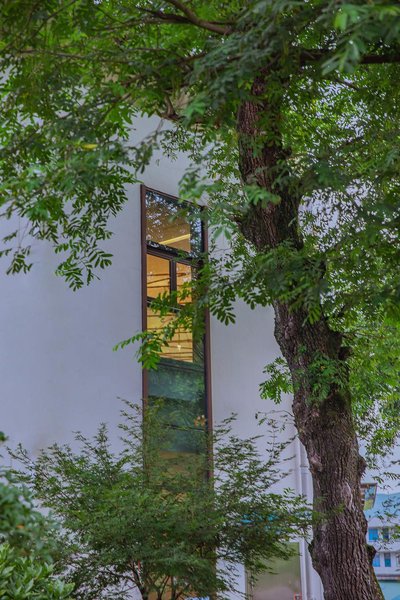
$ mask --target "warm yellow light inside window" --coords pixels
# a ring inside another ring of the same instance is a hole
[[[164,292],[169,293],[170,289],[170,278],[169,261],[163,258],[149,254],[147,256],[147,297],[155,298]]]
[[[182,263],[177,263],[176,268],[177,289],[180,293],[179,302],[183,304],[185,303],[189,303],[193,300],[190,292],[190,286],[192,279],[192,266]]]
[[[162,349],[161,353],[163,358],[175,359],[176,360],[188,362],[193,362],[193,337],[191,332],[187,331],[182,328],[178,328],[173,337]],[[150,308],[152,307],[148,307],[147,316],[147,325],[148,331],[158,332],[172,321],[176,317],[172,314],[165,317],[161,317]]]

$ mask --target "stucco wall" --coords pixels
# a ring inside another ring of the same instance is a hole
[[[54,275],[57,260],[48,244],[33,242],[33,267],[31,273],[6,277],[7,258],[0,261],[0,377],[1,412],[0,429],[9,434],[11,446],[20,442],[32,453],[55,442],[72,442],[74,431],[79,430],[86,434],[93,434],[101,421],[109,423],[114,441],[118,445],[117,425],[121,403],[119,397],[135,402],[141,400],[141,372],[132,348],[116,352],[112,351],[114,344],[141,329],[140,187],[135,185],[128,188],[128,201],[123,213],[110,224],[114,234],[109,246],[114,256],[112,267],[100,273],[101,279],[77,292],[72,292],[63,280]],[[263,378],[262,368],[277,355],[278,349],[273,336],[273,317],[270,309],[257,309],[252,311],[242,303],[238,303],[236,324],[228,327],[211,320],[212,395],[214,420],[218,421],[235,411],[238,415],[237,427],[243,436],[259,434],[257,412],[269,413],[288,424],[284,436],[292,437],[294,430],[290,412],[290,398],[278,407],[259,398],[258,387]],[[177,196],[179,180],[188,162],[183,155],[172,163],[158,153],[143,176],[143,184]],[[299,468],[301,461],[298,445],[292,444],[287,452],[295,458],[284,466],[292,471],[281,483],[281,487],[303,488]],[[133,136],[139,139],[155,127],[156,121],[139,121]],[[1,222],[0,234],[8,232],[10,224]],[[308,597],[320,600],[319,592],[314,595],[310,592]]]
[[[131,185],[128,190],[128,201],[122,213],[111,224],[114,235],[109,245],[114,257],[112,266],[99,274],[101,279],[76,292],[70,290],[64,280],[54,275],[57,260],[48,244],[34,241],[32,245],[33,268],[30,273],[11,276],[4,275],[7,259],[0,261],[0,386],[2,401],[1,427],[11,436],[11,444],[20,441],[34,452],[56,440],[70,440],[73,429],[92,433],[101,421],[116,423],[120,406],[119,397],[138,402],[141,396],[141,373],[132,348],[116,352],[111,351],[115,343],[141,329],[140,185]],[[273,336],[273,319],[271,310],[262,308],[251,311],[243,302],[237,305],[237,323],[227,327],[211,319],[212,390],[214,419],[218,421],[233,412],[238,412],[238,426],[242,435],[253,435],[257,429],[256,413],[273,412],[281,421],[284,417],[288,423],[287,435],[292,436],[294,431],[290,416],[290,400],[278,407],[259,398],[258,387],[263,378],[262,368],[278,354],[278,348]],[[158,153],[143,176],[143,182],[150,187],[172,194],[178,194],[178,182],[188,164],[184,156],[172,163]],[[155,126],[156,121],[139,121],[133,136],[139,139]],[[294,475],[284,484],[294,487],[296,483]],[[3,221],[0,225],[3,232],[11,227]]]

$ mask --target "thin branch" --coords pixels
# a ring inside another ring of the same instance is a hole
[[[64,59],[70,59],[88,62],[96,61],[96,62],[116,64],[125,64],[129,65],[133,62],[128,59],[121,59],[121,53],[116,53],[114,59],[112,55],[108,57],[93,53],[85,55],[67,52],[55,51],[51,51],[44,49],[27,49],[25,50],[20,50],[18,53],[19,56],[28,55],[37,55],[52,56]],[[167,53],[167,50],[156,48],[135,48],[135,51],[146,52],[155,52],[159,54],[163,52]]]
[[[191,24],[191,21],[184,16],[173,13],[169,13],[158,10],[153,10],[145,8],[140,8],[140,11],[150,15],[156,18],[153,23],[165,23],[165,22],[173,24],[185,24],[183,25]]]
[[[303,48],[300,52],[300,61],[302,65],[322,60],[327,58],[333,54],[333,49],[309,50]],[[400,54],[393,54],[384,54],[376,55],[372,54],[363,56],[359,62],[359,64],[395,64],[400,63]]]
[[[172,121],[176,122],[181,120],[181,118],[176,111],[168,94],[165,94],[165,97],[166,111],[160,114],[160,117]]]
[[[367,55],[363,56],[361,60],[361,64],[395,64],[400,63],[400,54],[394,55],[396,54],[385,54],[381,55]]]
[[[120,24],[106,27],[99,28],[95,28],[94,31],[99,32],[103,32],[122,31],[126,30],[135,25],[159,25],[168,22],[178,25],[179,24],[186,25],[190,22],[183,16],[180,21],[174,20],[168,21],[166,17],[166,13],[163,13],[163,17],[162,17],[154,11],[150,11],[143,8],[140,9],[147,14],[151,15],[152,18],[144,18],[140,19],[136,18],[132,18],[128,19]]]
[[[330,77],[331,81],[340,85],[342,85],[359,92],[366,91],[364,90],[358,86],[347,80],[344,80],[337,77]]]
[[[166,2],[172,5],[179,10],[185,14],[186,16],[193,24],[198,26],[220,34],[225,35],[232,31],[232,27],[227,27],[226,25],[222,25],[218,23],[203,20],[198,17],[185,3],[180,0],[166,0]]]
[[[232,32],[232,27],[218,22],[207,21],[200,18],[183,3],[178,0],[165,0],[170,4],[182,12],[185,16],[173,13],[166,13],[162,11],[154,11],[147,9],[140,9],[159,18],[167,22],[174,23],[182,23],[191,24],[209,31],[223,35],[226,35]]]

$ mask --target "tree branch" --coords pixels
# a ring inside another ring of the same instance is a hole
[[[183,23],[192,24],[198,27],[223,35],[229,34],[232,30],[232,26],[217,22],[207,21],[200,18],[183,2],[179,0],[166,0],[167,3],[170,4],[182,12],[184,16],[173,13],[166,13],[162,11],[154,11],[147,9],[140,9],[168,22],[175,23]]]
[[[400,54],[396,55],[392,54],[384,54],[382,55],[365,55],[360,62],[363,64],[393,64],[400,63]]]
[[[359,62],[359,64],[395,64],[400,63],[400,54],[390,53],[392,54],[382,54],[378,55],[372,54],[363,56]],[[300,54],[300,61],[303,65],[325,59],[333,54],[333,49],[309,50],[305,49],[301,49]]]

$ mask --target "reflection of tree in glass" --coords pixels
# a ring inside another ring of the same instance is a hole
[[[196,209],[172,199],[152,191],[146,191],[146,225],[147,227],[146,238],[148,244],[154,244],[179,250],[189,253],[198,253],[201,249],[201,222],[196,216]]]
[[[163,400],[163,416],[170,427],[175,430],[173,444],[173,450],[196,451],[196,435],[192,435],[199,426],[194,423],[199,416],[206,415],[206,404],[205,381],[203,364],[182,363],[181,361],[161,359],[157,370],[149,372],[148,390],[150,402]]]
[[[157,370],[150,370],[147,374],[149,403],[163,399],[162,415],[171,436],[170,451],[189,452],[198,452],[197,443],[199,431],[205,425],[206,403],[204,361],[204,331],[199,332],[182,318],[183,314],[194,309],[192,289],[192,283],[196,276],[197,261],[193,258],[194,251],[202,250],[202,226],[195,207],[147,189],[146,194],[147,285],[147,332],[152,336],[160,336],[160,361]],[[171,332],[165,340],[166,327]]]

